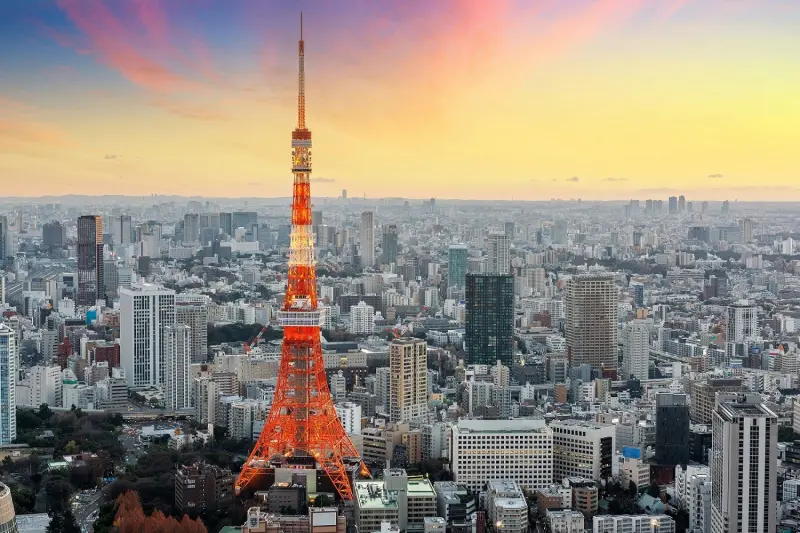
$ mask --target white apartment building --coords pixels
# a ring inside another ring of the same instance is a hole
[[[798,499],[798,497],[800,494],[800,479],[790,479],[783,482],[782,491],[782,502],[786,502]]]
[[[777,439],[778,427],[777,416],[763,404],[759,394],[717,393],[717,404],[712,416],[712,447],[709,453],[712,482],[712,533],[759,533],[776,530],[777,472]]]
[[[555,483],[561,482],[562,478],[573,477],[578,477],[596,480],[610,478],[612,474],[612,464],[615,447],[616,429],[613,424],[604,424],[579,420],[557,420],[550,423],[553,437],[553,470]]]
[[[341,421],[346,433],[350,435],[357,435],[361,433],[362,417],[362,406],[359,404],[351,402],[341,402],[334,405],[338,416]]]
[[[727,307],[727,319],[726,342],[738,343],[759,335],[757,316],[757,307],[747,300],[740,300],[740,301]]]
[[[414,338],[399,338],[391,342],[389,347],[390,388],[389,393],[390,420],[395,422],[416,420],[427,416],[428,404],[427,341]]]
[[[208,309],[207,300],[205,296],[186,293],[175,295],[175,320],[177,323],[184,324],[190,328],[190,359],[192,363],[205,363],[207,360],[207,342],[208,336],[207,332],[208,322]]]
[[[528,509],[525,497],[520,487],[515,481],[505,480],[490,480],[487,484],[486,505],[488,522],[504,533],[527,533],[529,529]]]
[[[350,308],[350,332],[356,334],[372,334],[375,330],[375,311],[373,306],[369,305],[362,301]]]
[[[329,376],[329,390],[334,402],[343,402],[346,398],[346,379],[342,370]]]
[[[628,379],[632,377],[641,381],[649,378],[650,322],[645,320],[634,320],[626,325],[623,334],[623,370],[620,379]]]
[[[620,466],[620,479],[623,489],[628,489],[632,482],[638,490],[648,487],[650,483],[650,465],[638,459],[632,458],[625,458]]]
[[[682,509],[688,509],[689,491],[689,480],[694,476],[710,476],[710,468],[705,465],[690,465],[683,466],[678,464],[675,468],[675,473],[674,480],[676,502],[677,506]]]
[[[165,396],[165,407],[169,410],[179,410],[191,408],[190,373],[191,329],[186,324],[174,324],[164,327],[165,357],[166,368],[164,388]]]
[[[547,522],[549,523],[551,533],[585,533],[585,519],[582,512],[571,510],[549,510],[548,508],[546,515]]]
[[[166,376],[164,327],[175,324],[175,291],[148,284],[140,284],[127,289],[120,289],[120,350],[121,366],[124,368],[129,387],[140,388],[163,385]]]
[[[711,509],[712,487],[711,476],[709,472],[692,474],[686,481],[687,491],[684,504],[689,516],[689,523],[688,530],[697,533],[711,533],[711,526],[712,522]]]
[[[593,517],[593,533],[675,533],[676,529],[676,525],[674,519],[666,515],[602,515]]]
[[[0,323],[0,445],[12,444],[16,439],[17,435],[16,420],[16,385],[19,357],[15,331],[4,323]]]
[[[476,492],[483,491],[487,481],[496,479],[516,481],[523,489],[534,490],[549,486],[553,480],[553,431],[543,420],[529,419],[487,420],[466,420],[461,420],[451,428],[451,467],[455,481]]]
[[[20,381],[17,385],[17,405],[22,405],[37,408],[46,403],[48,406],[55,407],[61,406],[62,384],[61,368],[56,365],[51,366],[37,365],[30,368],[31,374],[26,380]]]
[[[510,254],[510,241],[508,236],[503,232],[491,232],[488,237],[488,253],[487,274],[509,274],[511,269]]]

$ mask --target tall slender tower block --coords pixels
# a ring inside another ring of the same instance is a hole
[[[254,479],[288,458],[305,459],[306,464],[312,462],[326,473],[342,499],[352,500],[353,494],[346,463],[357,464],[361,460],[338,418],[327,382],[320,342],[320,327],[324,320],[317,303],[314,249],[310,195],[311,152],[311,132],[305,127],[304,46],[301,14],[301,30],[299,44],[299,73],[298,124],[292,135],[292,171],[294,178],[288,281],[284,304],[278,316],[284,333],[278,380],[271,410],[260,437],[238,477],[235,488],[238,495]],[[362,462],[362,473],[368,473]]]

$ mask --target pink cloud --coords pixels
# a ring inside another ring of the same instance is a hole
[[[71,144],[67,137],[61,130],[54,126],[49,124],[26,120],[0,117],[0,138],[4,142],[0,146],[4,145],[35,144],[44,144],[65,146]]]

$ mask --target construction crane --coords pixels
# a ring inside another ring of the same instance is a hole
[[[265,324],[253,340],[248,342],[244,343],[243,347],[245,354],[249,354],[253,346],[257,346],[261,339],[263,335],[267,330],[269,328],[269,324]]]

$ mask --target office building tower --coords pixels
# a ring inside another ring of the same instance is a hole
[[[396,422],[422,419],[427,415],[428,385],[427,356],[427,341],[423,339],[409,338],[399,338],[391,342],[389,346],[390,392],[390,420]]]
[[[231,230],[230,235],[235,235],[237,228],[243,228],[247,231],[250,231],[253,226],[258,226],[258,214],[255,212],[234,212],[231,216]]]
[[[531,491],[551,486],[553,479],[553,431],[542,419],[481,420],[475,419],[461,419],[451,429],[451,468],[454,480],[476,493],[484,490],[487,480],[498,479],[515,481],[523,488]]]
[[[189,213],[184,216],[184,229],[183,244],[195,244],[199,243],[200,233],[199,215],[197,214]]]
[[[738,393],[747,390],[740,379],[710,379],[706,381],[694,381],[691,386],[690,393],[691,400],[690,415],[691,421],[696,424],[711,424],[716,402],[716,394],[726,392]]]
[[[0,269],[9,268],[7,263],[9,255],[9,243],[8,218],[4,215],[0,215]]]
[[[618,292],[613,275],[578,275],[569,280],[566,287],[565,323],[567,354],[573,368],[585,363],[604,375],[611,377],[615,375],[617,370],[617,316]]]
[[[741,300],[727,307],[726,317],[727,318],[726,341],[730,343],[739,343],[743,342],[747,339],[759,335],[758,330],[757,307],[747,300]]]
[[[739,221],[741,241],[746,244],[753,242],[753,235],[754,225],[752,219],[746,218]]]
[[[494,365],[499,360],[504,366],[512,367],[514,357],[514,283],[512,275],[473,274],[469,272],[466,276],[465,314],[465,343],[468,363]]]
[[[361,265],[365,268],[370,268],[374,266],[375,262],[375,249],[374,226],[374,213],[371,211],[366,211],[361,214],[360,237],[360,243]]]
[[[656,426],[655,459],[658,464],[670,466],[689,463],[689,429],[690,421],[687,394],[659,393],[656,398]]]
[[[0,445],[11,445],[17,438],[16,425],[17,416],[16,387],[19,357],[15,331],[5,323],[0,323]]]
[[[224,234],[229,236],[233,234],[233,224],[232,213],[228,212],[220,212],[219,215],[220,225],[220,229]]]
[[[127,245],[132,243],[132,220],[130,215],[120,215],[112,218],[112,229],[111,227],[112,241],[114,246]]]
[[[553,421],[550,425],[553,438],[553,473],[555,482],[560,482],[565,478],[576,477],[594,480],[609,479],[612,475],[612,462],[615,449],[616,426],[612,424],[605,424],[570,419]]]
[[[78,234],[77,243],[78,285],[77,304],[87,306],[94,306],[99,299],[104,298],[103,271],[103,238],[102,217],[94,215],[79,216],[77,227]]]
[[[448,288],[456,287],[463,291],[465,287],[465,280],[468,262],[468,249],[466,245],[460,244],[450,246],[448,252]]]
[[[191,331],[189,327],[183,324],[172,324],[164,327],[165,359],[166,366],[164,390],[165,394],[165,408],[169,410],[181,410],[191,408],[190,395],[190,362]]]
[[[640,283],[630,284],[633,290],[634,300],[634,305],[636,308],[640,308],[644,307],[644,285]]]
[[[510,243],[508,237],[505,233],[493,232],[488,235],[488,251],[487,274],[509,274],[511,266],[510,261]]]
[[[759,533],[776,531],[777,471],[777,450],[778,420],[776,414],[764,405],[759,394],[726,394],[718,396],[718,403],[713,413],[712,432],[712,449],[709,455],[712,481],[711,526],[712,533]]]
[[[191,294],[177,294],[175,301],[175,319],[176,323],[184,324],[190,328],[190,359],[193,364],[206,362],[208,358],[208,350],[207,346],[208,336],[208,307],[204,297]]]
[[[120,289],[120,353],[121,365],[124,369],[128,385],[133,388],[140,388],[156,386],[162,386],[166,377],[166,348],[164,328],[175,324],[175,291],[154,285],[142,284],[133,286],[129,289]]]
[[[722,215],[726,215],[729,214],[730,208],[730,203],[727,199],[722,203],[721,210]]]
[[[504,222],[504,232],[507,238],[512,243],[516,234],[516,227],[514,222]]]
[[[66,241],[66,228],[59,221],[52,221],[54,222],[44,224],[42,229],[43,241],[43,246],[46,248],[62,248]]]
[[[682,213],[686,211],[686,200],[684,195],[680,195],[678,199],[678,210],[681,214]]]
[[[671,196],[668,200],[668,211],[670,215],[676,214],[678,211],[678,201],[677,197],[673,196]]]
[[[567,221],[563,220],[557,220],[554,224],[551,231],[551,239],[553,244],[566,244],[568,240],[568,225]]]
[[[637,379],[641,381],[649,378],[650,325],[648,321],[644,320],[635,320],[627,324],[623,332],[623,369],[621,379]]]
[[[398,248],[398,232],[396,224],[389,224],[391,225],[384,226],[382,250],[382,264],[389,264],[397,262]]]

